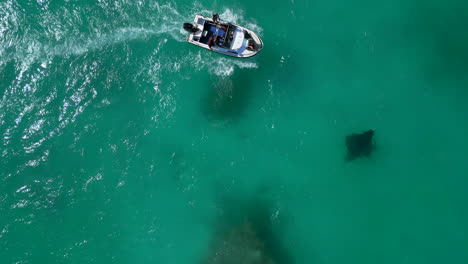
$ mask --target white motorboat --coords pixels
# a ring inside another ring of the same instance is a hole
[[[263,47],[263,42],[253,31],[238,25],[220,20],[218,14],[213,14],[212,18],[207,17],[200,15],[196,15],[194,19],[194,24],[184,23],[184,29],[190,33],[187,37],[188,42],[203,48],[229,56],[244,58],[251,57],[257,54]]]

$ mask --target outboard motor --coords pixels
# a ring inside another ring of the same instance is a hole
[[[190,33],[194,33],[198,31],[198,28],[193,25],[194,24],[188,23],[184,23],[183,26],[184,30],[185,30]]]

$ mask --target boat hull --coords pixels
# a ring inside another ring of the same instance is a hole
[[[260,37],[253,31],[238,25],[221,21],[215,23],[211,18],[200,15],[195,15],[194,22],[195,32],[191,32],[187,37],[187,41],[192,44],[218,53],[233,57],[246,58],[254,56],[260,52],[263,47],[263,43]],[[219,45],[210,45],[209,38],[210,35],[217,34],[220,25],[224,26],[224,28],[228,28],[225,39],[229,39],[229,43],[225,46]]]

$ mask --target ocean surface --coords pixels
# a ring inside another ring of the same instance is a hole
[[[53,0],[0,0],[0,264],[59,263],[205,264],[235,263],[250,264],[234,253],[226,263],[212,258],[225,246],[269,257],[271,261],[254,263],[375,264],[468,264],[468,1],[409,0],[369,1],[317,0],[259,1]],[[222,19],[248,27],[260,35],[266,47],[255,57],[247,59],[229,58],[186,43],[182,23],[192,21],[195,14],[209,15],[217,11]],[[369,157],[346,162],[345,136],[374,128],[376,149]]]

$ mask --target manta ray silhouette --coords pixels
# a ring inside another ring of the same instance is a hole
[[[376,147],[373,137],[376,131],[372,129],[361,133],[354,133],[350,135],[346,136],[346,145],[348,152],[346,158],[347,161],[351,161],[357,158],[362,157],[369,157],[372,152]]]

